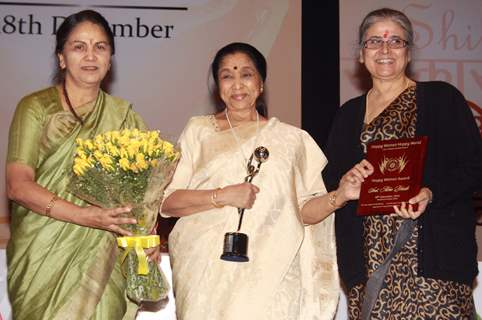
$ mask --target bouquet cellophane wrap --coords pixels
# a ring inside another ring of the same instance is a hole
[[[155,165],[136,172],[118,169],[109,171],[98,164],[83,169],[80,174],[76,173],[73,177],[69,187],[76,196],[94,205],[106,208],[112,208],[128,206],[133,210],[124,216],[136,219],[137,223],[121,225],[123,229],[130,231],[133,235],[132,237],[121,237],[117,239],[118,245],[124,248],[124,254],[122,258],[122,269],[127,281],[126,294],[130,299],[139,304],[144,301],[155,302],[166,298],[169,290],[169,284],[164,274],[155,261],[147,261],[143,250],[159,245],[159,236],[150,234],[155,228],[158,213],[164,190],[171,179],[180,155],[175,149],[170,157],[162,156],[156,159]],[[111,166],[116,167],[116,160]]]

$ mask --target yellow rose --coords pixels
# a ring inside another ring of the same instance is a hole
[[[122,170],[127,171],[130,169],[130,164],[128,159],[126,158],[120,158],[119,161],[119,166],[120,166]]]
[[[145,151],[148,156],[151,157],[152,157],[154,153],[154,149],[153,145],[149,144],[148,144]]]
[[[82,166],[76,164],[76,165],[73,166],[73,170],[74,172],[77,176],[81,176],[85,174],[85,172],[82,167]]]
[[[76,157],[74,160],[74,164],[80,165],[83,166],[89,166],[89,164],[86,159],[83,159],[79,157]]]
[[[91,154],[86,160],[86,161],[89,165],[89,167],[93,167],[95,164],[96,163],[95,159]]]
[[[87,141],[86,139],[83,143],[83,145],[86,149],[87,147],[87,150],[93,151],[94,150],[94,146],[91,140],[89,138]]]
[[[163,151],[166,157],[172,159],[170,158],[175,158],[176,154],[176,152],[173,145],[171,143],[167,142],[165,142],[163,146]]]
[[[140,153],[139,152],[136,156],[136,166],[140,171],[144,170],[148,168],[148,164],[145,160],[144,155]]]
[[[105,155],[99,159],[98,158],[99,162],[104,169],[108,171],[113,171],[114,169],[112,165],[113,163],[113,161],[111,157]]]
[[[94,144],[103,144],[104,140],[102,135],[97,135],[94,139]]]
[[[93,152],[95,153],[93,154],[96,160],[97,159],[99,162],[101,158],[105,156],[104,155],[101,151],[97,150]]]
[[[139,171],[135,163],[131,163],[130,168],[130,170],[136,173],[140,172]]]
[[[128,158],[129,156],[127,151],[126,148],[122,147],[119,150],[120,157],[123,158]]]
[[[158,165],[159,161],[156,159],[154,159],[150,161],[151,167],[156,167]]]
[[[129,145],[130,141],[130,139],[128,135],[122,135],[118,138],[118,142],[120,146],[124,146],[124,147]]]
[[[172,151],[174,147],[170,142],[165,141],[163,144],[163,147],[166,152]]]
[[[104,137],[104,141],[109,142],[112,140],[112,131],[107,131],[109,132],[105,132],[103,135]]]
[[[131,144],[130,144],[126,147],[129,158],[133,159],[135,158],[137,153],[139,153],[140,143],[139,141],[132,141]]]
[[[141,145],[141,150],[146,154],[148,154],[148,147],[149,145],[148,140],[143,139],[143,140],[140,141]]]
[[[120,153],[118,148],[110,142],[109,142],[105,145],[108,153],[113,156],[119,156]]]
[[[135,137],[139,136],[140,132],[137,128],[135,128],[130,131],[130,135],[133,137]]]
[[[84,159],[78,157],[74,159],[74,167],[73,165],[74,173],[76,173],[78,175],[83,175],[88,168],[92,167],[88,161]]]
[[[82,159],[87,159],[87,155],[83,149],[78,147],[76,149],[76,156]]]
[[[130,137],[131,131],[128,129],[124,129],[120,132],[121,136]]]

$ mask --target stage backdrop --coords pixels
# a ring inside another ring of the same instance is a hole
[[[42,4],[33,1],[9,2],[0,2],[0,69],[2,73],[0,88],[2,95],[0,126],[0,167],[4,168],[7,145],[8,129],[16,104],[24,95],[50,85],[55,63],[53,52],[55,43],[54,33],[65,16],[89,7],[102,13],[111,24],[116,37],[116,51],[110,92],[131,101],[150,126],[173,138],[177,138],[190,116],[214,112],[208,94],[209,64],[217,50],[230,42],[239,41],[251,43],[264,53],[268,60],[267,92],[270,116],[275,116],[286,122],[299,126],[301,117],[300,96],[301,0],[208,0],[136,1],[50,0]],[[0,174],[0,247],[5,247],[9,236],[7,200],[5,195],[4,172],[3,168]]]

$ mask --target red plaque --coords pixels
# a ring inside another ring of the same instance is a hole
[[[427,136],[415,137],[417,138],[379,141],[368,144],[366,158],[374,167],[374,173],[362,182],[357,212],[359,215],[389,214],[394,212],[393,205],[399,206],[402,202],[406,202],[420,191],[426,150],[427,140]]]

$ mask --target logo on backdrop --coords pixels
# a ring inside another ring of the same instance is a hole
[[[8,13],[9,8],[15,7],[17,12],[19,7],[65,7],[81,9],[87,7],[96,9],[127,10],[134,11],[149,10],[151,14],[155,11],[187,11],[188,7],[171,7],[165,6],[161,7],[149,6],[133,6],[111,5],[93,5],[87,6],[71,4],[53,4],[45,3],[29,4],[18,2],[12,2],[4,3],[0,2],[0,8],[3,9],[0,16],[0,35],[30,35],[34,36],[39,35],[55,35],[58,28],[66,17],[58,15],[42,16],[38,14],[28,13],[24,15]],[[126,21],[112,23],[111,28],[115,37],[126,38],[140,38],[169,39],[174,36],[175,26],[172,24],[165,24],[151,23],[144,21],[139,16],[135,16]]]
[[[466,97],[470,95],[473,101],[467,101],[473,113],[482,137],[482,124],[481,120],[482,110],[479,106],[482,98],[480,94],[482,87],[482,60],[477,53],[482,47],[482,38],[478,32],[480,28],[477,20],[472,18],[460,8],[453,8],[445,5],[439,14],[432,14],[438,8],[430,4],[426,5],[411,3],[406,6],[404,11],[411,16],[415,32],[415,45],[418,50],[426,50],[421,59],[415,58],[412,64],[412,70],[416,79],[441,80],[454,84]],[[434,18],[426,19],[431,14]]]
[[[473,102],[469,100],[467,100],[467,102],[469,106],[472,110],[478,126],[479,127],[481,138],[482,136],[482,108]]]

